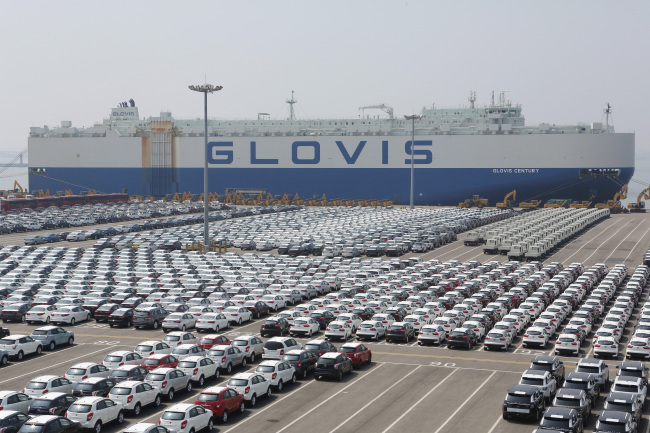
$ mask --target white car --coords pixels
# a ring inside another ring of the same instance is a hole
[[[338,321],[344,321],[348,323],[352,326],[353,332],[354,334],[359,327],[363,320],[360,316],[354,313],[349,313],[345,312],[347,313],[342,313],[337,316],[336,319]]]
[[[371,319],[375,321],[381,321],[383,324],[386,329],[396,321],[394,316],[392,314],[386,313],[380,313],[378,314],[374,314]]]
[[[9,335],[0,339],[0,351],[5,351],[9,357],[15,357],[17,360],[22,361],[25,355],[33,354],[40,355],[42,351],[42,342],[38,340],[34,340],[31,336],[19,334],[15,335]]]
[[[141,411],[142,407],[150,405],[157,407],[161,405],[161,397],[160,390],[148,383],[141,381],[123,381],[114,386],[107,396],[114,401],[121,404],[124,410],[132,411],[135,416],[139,416]]]
[[[428,319],[424,319],[423,316],[419,316],[414,314],[410,314],[406,316],[405,316],[403,320],[401,321],[405,322],[410,323],[413,327],[416,333],[416,334],[420,331],[422,327],[430,323]]]
[[[302,344],[296,342],[294,338],[290,337],[273,337],[264,343],[262,357],[265,359],[281,359],[284,354],[290,350],[302,349]]]
[[[598,339],[598,341],[593,343],[594,349],[594,357],[606,357],[617,358],[619,354],[619,345],[618,341],[612,338],[606,337],[602,337]]]
[[[506,351],[510,345],[512,341],[509,333],[505,330],[491,330],[485,335],[483,350],[498,349]]]
[[[636,395],[641,402],[644,403],[647,396],[647,385],[644,381],[644,379],[639,377],[621,376],[617,376],[612,383],[610,388],[610,392],[621,392]]]
[[[480,339],[484,339],[483,338],[486,334],[486,329],[481,322],[470,320],[468,320],[461,325],[461,328],[470,329],[474,331],[478,337]]]
[[[442,325],[434,324],[429,324],[423,326],[418,335],[418,345],[436,344],[440,345],[444,341],[447,339],[447,333]]]
[[[194,306],[187,310],[187,313],[193,315],[197,320],[198,321],[202,316],[206,314],[215,313],[215,312],[212,308],[202,305],[197,305],[199,306]],[[200,300],[202,298],[195,298],[193,299],[198,299]]]
[[[190,380],[197,382],[201,387],[206,382],[204,380],[213,378],[215,379],[219,378],[219,364],[215,363],[213,360],[202,355],[192,355],[194,356],[189,356],[178,363],[178,369],[182,371],[185,375],[190,376]]]
[[[10,410],[22,412],[27,413],[30,405],[32,401],[32,397],[22,392],[4,390],[0,392],[0,404],[1,410]]]
[[[544,348],[548,343],[550,338],[550,334],[546,328],[540,327],[530,326],[526,331],[522,339],[523,347],[538,346]]]
[[[103,425],[114,421],[120,424],[124,421],[124,413],[122,404],[114,401],[108,398],[95,396],[91,397],[83,397],[75,401],[68,409],[65,416],[72,421],[80,423],[83,429],[89,429],[93,430],[97,433],[101,432]]]
[[[284,384],[290,383],[295,385],[296,379],[295,368],[287,363],[279,360],[265,360],[258,365],[255,372],[263,376],[273,386],[279,391],[282,391]]]
[[[650,355],[650,339],[633,336],[631,340],[627,343],[626,357],[627,359],[638,358],[647,359]]]
[[[292,311],[286,311],[278,314],[274,317],[281,318],[285,318],[290,324],[294,324],[293,323],[296,318],[300,318],[305,317],[304,315],[299,312],[291,310]]]
[[[352,328],[351,324],[344,321],[335,320],[329,323],[326,328],[324,334],[326,338],[331,339],[347,340],[348,338],[352,336]]]
[[[109,353],[101,363],[109,369],[114,369],[123,365],[139,365],[143,362],[143,356],[136,352],[128,351],[116,351]],[[145,356],[150,356],[150,352],[147,352]]]
[[[191,314],[184,312],[186,313],[173,313],[167,316],[163,321],[161,325],[163,329],[163,331],[167,332],[173,329],[175,330],[184,331],[195,326],[197,318]]]
[[[251,335],[243,335],[237,337],[233,339],[231,345],[240,349],[240,351],[245,353],[249,363],[253,363],[255,359],[262,356],[264,349],[264,341],[259,338],[259,337]]]
[[[177,346],[183,344],[198,344],[199,340],[194,334],[187,332],[178,331],[169,332],[163,339],[163,343],[164,342],[169,345],[172,349]]]
[[[72,382],[76,383],[88,378],[94,377],[107,378],[110,374],[112,370],[103,365],[92,362],[83,362],[72,365],[63,376]]]
[[[57,392],[70,393],[73,389],[75,384],[64,377],[51,375],[44,375],[35,378],[29,381],[23,390],[24,393],[33,397],[40,396],[49,392]]]
[[[319,308],[314,305],[306,304],[299,304],[293,308],[293,311],[300,313],[303,317],[310,317],[311,313],[312,312],[317,310]]]
[[[134,352],[141,356],[143,358],[151,355],[158,354],[171,354],[172,348],[168,344],[162,341],[154,340],[146,340],[141,342],[135,347]]]
[[[556,343],[554,352],[557,355],[564,353],[569,353],[574,355],[578,355],[580,349],[581,341],[578,335],[574,334],[569,334],[563,333],[558,336]]]
[[[452,318],[444,317],[439,317],[433,321],[433,324],[442,326],[446,333],[448,337],[453,330],[457,327],[456,321]]]
[[[172,351],[172,355],[176,357],[177,359],[182,360],[190,356],[204,356],[208,353],[203,347],[197,344],[183,344],[175,347]]]
[[[582,328],[584,332],[584,335],[588,335],[591,331],[592,326],[590,322],[588,320],[579,318],[573,318],[567,323],[566,328],[572,329]]]
[[[501,321],[508,322],[512,323],[518,335],[523,329],[524,329],[526,324],[524,323],[518,315],[508,314],[507,315],[503,317]]]
[[[37,305],[30,309],[26,314],[25,319],[27,323],[32,324],[39,322],[49,324],[51,320],[52,312],[56,311],[56,307],[52,305]]]
[[[197,405],[186,403],[179,403],[170,407],[163,412],[158,422],[158,424],[176,432],[197,432],[204,429],[209,433],[213,430],[213,412]]]
[[[251,406],[255,406],[257,402],[257,398],[263,396],[271,397],[272,393],[270,382],[263,376],[258,373],[238,373],[231,377],[231,379],[227,382],[227,386],[231,387],[244,396],[244,400],[248,402]]]
[[[232,306],[224,309],[223,313],[230,323],[235,323],[240,325],[244,322],[251,321],[253,316],[251,311],[244,307]]]
[[[593,338],[593,342],[596,343],[602,338],[616,340],[614,341],[619,342],[620,338],[620,334],[612,330],[600,327],[594,334]]]
[[[356,336],[357,340],[371,339],[378,340],[386,336],[386,328],[382,322],[377,320],[371,319],[362,322],[357,329]]]
[[[224,314],[215,312],[211,313],[204,313],[196,322],[195,326],[197,331],[206,331],[219,332],[220,330],[229,328],[229,321]]]
[[[284,297],[280,295],[264,295],[260,300],[268,305],[270,310],[276,312],[280,309],[286,307],[286,301]]]
[[[153,370],[148,373],[144,381],[159,389],[161,394],[167,396],[170,401],[174,399],[175,393],[178,391],[185,390],[189,393],[192,389],[191,376],[186,375],[184,372],[176,368],[159,367]]]
[[[422,317],[424,319],[428,320],[428,324],[432,323],[434,319],[438,317],[440,315],[434,311],[427,308],[418,308],[414,310],[412,314],[415,315]]]
[[[290,328],[290,335],[295,336],[305,336],[310,337],[314,334],[320,332],[320,326],[318,322],[314,319],[310,317],[305,317],[301,318],[295,318]]]
[[[63,306],[58,308],[53,313],[52,311],[51,322],[59,324],[66,323],[72,325],[79,322],[85,321],[89,321],[91,317],[91,313],[78,306]]]

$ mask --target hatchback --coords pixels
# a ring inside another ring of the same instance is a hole
[[[219,386],[207,387],[199,394],[194,403],[212,412],[213,417],[219,420],[223,423],[227,422],[230,414],[238,412],[242,414],[245,410],[244,396],[233,389],[229,387]]]
[[[353,361],[344,354],[334,352],[330,352],[324,354],[320,357],[315,365],[314,378],[317,380],[327,377],[334,377],[341,381],[344,374],[352,373],[353,368]]]

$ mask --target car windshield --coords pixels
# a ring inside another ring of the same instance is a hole
[[[0,345],[11,345],[15,344],[15,340],[7,339],[0,339]]]
[[[300,355],[295,355],[292,354],[288,355],[283,355],[285,356],[281,359],[284,361],[300,361]]]
[[[158,359],[144,359],[143,364],[144,365],[158,365],[161,361]]]
[[[127,395],[131,394],[132,387],[119,387],[115,386],[110,392],[110,394],[119,395]]]
[[[25,423],[20,429],[19,432],[22,433],[40,433],[44,431],[45,425],[43,424],[29,424]]]
[[[523,384],[541,386],[545,383],[544,382],[543,378],[526,377],[522,377],[520,381],[521,384]]]
[[[140,352],[145,352],[154,350],[152,345],[138,345],[137,347],[136,345],[135,351]]]
[[[92,405],[80,404],[74,404],[70,406],[69,411],[70,412],[83,413],[87,413],[91,411]]]
[[[95,384],[91,383],[82,383],[84,382],[76,384],[74,389],[78,391],[90,391],[95,389]]]
[[[183,412],[179,412],[165,411],[162,416],[161,418],[165,420],[180,420],[184,419],[185,415],[185,413]]]
[[[506,399],[506,401],[510,402],[515,403],[527,404],[531,402],[531,397],[532,396],[513,393],[508,393]]]
[[[183,361],[178,364],[178,368],[195,368],[197,364],[196,362],[188,361]]]
[[[225,354],[225,350],[219,349],[214,349],[216,350],[211,350],[208,352],[208,356],[222,356]]]
[[[639,393],[639,389],[636,385],[630,384],[630,385],[618,383],[616,384],[615,384],[612,390],[613,391],[632,393]]]
[[[67,372],[67,374],[74,375],[83,375],[86,373],[86,369],[84,368],[70,368]]]
[[[232,343],[232,345],[237,346],[246,346],[248,345],[248,341],[244,340],[234,340]]]
[[[340,353],[354,353],[356,352],[356,348],[352,347],[341,347],[339,350]]]
[[[246,379],[236,379],[232,378],[234,379],[230,379],[227,384],[230,386],[247,386],[248,384],[248,380]]]
[[[600,431],[609,432],[627,432],[626,426],[624,422],[618,422],[608,419],[604,420],[598,420],[596,428]]]
[[[162,374],[150,373],[146,376],[145,380],[150,381],[161,381],[165,379],[165,374]]]
[[[626,403],[618,401],[613,401],[615,402],[607,402],[606,405],[606,409],[609,410],[628,412],[632,413],[633,411],[632,403]]]
[[[275,367],[271,366],[261,365],[257,367],[255,371],[257,372],[264,373],[271,373],[275,372]]]
[[[112,377],[128,377],[130,373],[130,371],[124,370],[114,370],[111,374]]]
[[[176,349],[172,352],[175,354],[187,354],[189,353],[189,349],[184,349],[185,348],[181,349]]]
[[[556,396],[556,404],[559,405],[571,407],[580,407],[580,399],[572,398],[566,398],[558,396],[557,398]]]
[[[41,399],[36,399],[31,402],[30,407],[35,408],[48,408],[52,406],[53,404],[53,400]]]
[[[34,390],[45,389],[47,385],[47,383],[46,382],[29,382],[26,386],[27,389],[36,389]]]
[[[204,393],[200,393],[202,394],[199,394],[198,399],[200,401],[218,401],[219,399],[219,394]]]
[[[642,370],[638,369],[620,369],[618,372],[618,376],[623,376],[632,377],[643,378],[643,374]]]
[[[106,362],[121,362],[122,360],[122,356],[117,356],[109,355],[104,358],[105,363]]]

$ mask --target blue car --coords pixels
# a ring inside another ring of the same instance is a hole
[[[56,326],[44,326],[36,329],[32,332],[31,336],[34,340],[38,340],[42,342],[43,347],[53,351],[56,346],[65,344],[72,345],[74,341],[74,333],[70,331],[65,331],[62,327]]]
[[[59,242],[61,239],[59,235],[52,233],[46,233],[41,236],[45,241],[47,243]]]

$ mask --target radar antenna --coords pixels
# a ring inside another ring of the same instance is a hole
[[[607,107],[603,111],[605,115],[606,119],[606,131],[610,132],[609,131],[609,123],[612,110],[610,103],[607,103]]]
[[[359,107],[359,110],[362,110],[362,118],[365,118],[365,110],[368,109],[379,109],[387,113],[388,114],[390,119],[394,119],[393,112],[393,108],[388,106],[384,104],[379,104],[375,105],[365,106]]]
[[[291,99],[286,100],[286,104],[287,102],[290,106],[290,116],[289,120],[292,121],[294,120],[294,110],[293,105],[298,102],[294,98],[294,92],[292,89],[292,94]]]
[[[474,110],[475,106],[474,104],[476,100],[476,92],[472,90],[471,92],[470,90],[470,95],[468,99],[468,100],[470,103],[470,108]]]

